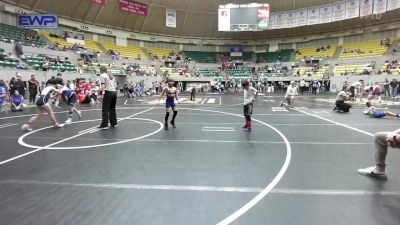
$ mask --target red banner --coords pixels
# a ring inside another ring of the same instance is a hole
[[[258,8],[257,9],[257,19],[269,19],[269,14],[270,10],[269,7],[260,7]]]
[[[105,1],[107,0],[90,0],[90,2],[94,4],[98,4],[102,6],[103,6],[105,5]]]
[[[119,0],[119,7],[121,11],[123,11],[139,15],[143,16],[147,16],[147,14],[148,6],[145,4],[131,0]]]

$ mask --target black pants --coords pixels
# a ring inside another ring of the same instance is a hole
[[[195,93],[193,91],[191,94],[191,101],[195,101]]]
[[[117,92],[115,91],[105,91],[104,98],[103,96],[102,115],[102,121],[101,126],[108,126],[108,123],[109,121],[112,126],[117,125],[117,119],[115,107],[116,105],[117,96]]]
[[[35,100],[37,93],[37,89],[30,89],[29,92],[29,101],[30,103],[34,103],[35,101]]]
[[[351,107],[351,105],[347,103],[346,103],[343,101],[339,101],[337,100],[335,104],[336,105],[336,109],[337,109],[344,112],[349,112],[349,111]]]

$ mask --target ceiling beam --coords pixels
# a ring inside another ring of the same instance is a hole
[[[182,26],[182,30],[181,28],[180,35],[182,36],[184,32],[185,27],[187,22],[187,19],[189,15],[189,11],[186,11],[184,20]],[[192,0],[189,2],[188,8],[189,10],[192,4],[193,0]],[[194,0],[195,1],[197,0]]]
[[[143,31],[144,26],[146,25],[147,19],[151,13],[153,2],[153,0],[151,0],[149,4],[149,8],[148,13],[145,19],[144,20],[144,21],[140,29],[140,31]]]
[[[73,16],[72,14],[72,18],[75,18],[77,15],[79,7],[80,8],[84,1],[80,1],[79,5],[77,7],[74,11]],[[87,15],[87,12],[84,14]],[[83,18],[82,18],[83,20],[85,19]],[[90,7],[89,8],[90,10]]]
[[[96,24],[99,18],[103,11],[103,9],[106,7],[100,7],[100,8],[96,14],[95,18],[93,22],[93,24]],[[89,8],[90,10],[90,7]]]
[[[32,7],[32,9],[36,9],[39,4],[40,4],[42,0],[36,0]]]

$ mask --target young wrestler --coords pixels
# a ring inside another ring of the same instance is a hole
[[[242,85],[244,92],[244,115],[246,123],[244,127],[243,126],[244,131],[249,132],[251,132],[252,125],[251,122],[251,117],[253,109],[253,102],[255,102],[258,92],[254,87],[250,87],[250,85],[248,81],[244,81],[242,84]]]
[[[168,125],[168,119],[170,114],[169,109],[170,108],[172,108],[173,112],[173,117],[171,121],[170,122],[173,128],[176,128],[175,124],[175,120],[178,112],[177,111],[174,100],[175,98],[179,104],[179,102],[178,89],[173,86],[174,82],[172,79],[168,79],[168,86],[164,88],[160,96],[160,101],[165,94],[166,98],[166,107],[165,126],[165,130],[169,130]]]
[[[73,112],[76,112],[80,120],[81,118],[81,111],[77,110],[76,106],[75,108],[76,98],[76,93],[72,90],[65,86],[61,88],[62,98],[64,101],[69,107],[69,117],[65,123],[66,124],[72,124]]]
[[[396,114],[392,112],[388,111],[379,111],[379,109],[374,106],[369,102],[366,103],[366,104],[368,108],[365,110],[363,112],[364,115],[368,115],[373,118],[382,118],[386,116],[399,118],[400,116],[399,114]]]
[[[60,90],[56,89],[56,85],[58,83],[53,79],[52,79],[48,81],[48,86],[45,87],[41,93],[36,103],[38,110],[39,110],[37,114],[28,120],[29,121],[20,128],[24,131],[32,131],[31,124],[43,115],[43,113],[48,113],[49,116],[51,120],[56,128],[60,128],[64,127],[64,124],[59,124],[54,115],[54,113],[49,103],[50,103],[51,96],[53,93],[59,95],[61,94]]]

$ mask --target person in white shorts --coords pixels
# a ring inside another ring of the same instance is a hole
[[[287,102],[287,104],[282,101],[281,100],[280,106],[282,107],[284,106],[288,108],[293,108],[294,106],[294,99],[297,94],[297,87],[295,85],[294,81],[291,81],[289,87],[288,85],[287,91],[285,95],[285,98]]]

